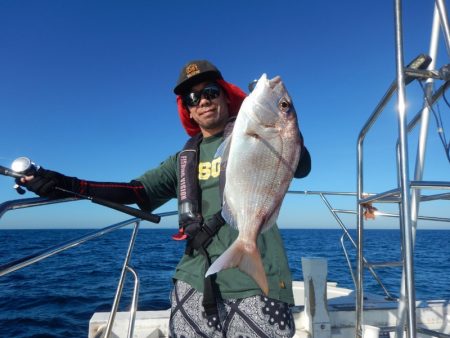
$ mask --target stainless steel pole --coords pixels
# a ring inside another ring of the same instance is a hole
[[[109,338],[112,332],[112,329],[119,304],[125,280],[126,275],[131,257],[132,251],[134,247],[135,240],[137,235],[140,223],[140,220],[136,221],[130,241],[126,256],[125,261],[123,265],[120,278],[111,310],[108,321],[104,336],[105,338]],[[134,324],[133,324],[131,329],[134,329]]]
[[[399,176],[399,185],[401,196],[400,213],[401,217],[403,238],[402,239],[403,245],[404,267],[406,282],[406,289],[408,316],[407,327],[407,336],[410,338],[416,338],[415,296],[412,235],[411,216],[411,207],[410,186],[408,164],[408,152],[406,112],[406,102],[403,49],[402,4],[401,0],[395,0],[395,36],[396,64],[398,91],[398,98],[397,102],[399,131],[399,149],[397,161]]]
[[[436,6],[439,13],[441,25],[443,32],[447,50],[448,55],[450,55],[450,29],[448,20],[446,7],[445,2],[444,0],[436,0]]]
[[[414,177],[415,181],[421,181],[423,177],[425,154],[428,134],[429,116],[430,110],[429,103],[430,103],[433,90],[434,79],[431,78],[426,81],[426,88],[423,107],[420,117],[421,126],[416,160],[415,175]],[[439,17],[439,12],[436,4],[435,5],[429,52],[429,56],[433,59],[428,68],[431,70],[435,68],[438,48],[440,22]],[[396,330],[396,337],[401,338],[403,335],[403,328],[405,324],[406,305],[405,294],[405,275],[403,272],[401,287]],[[420,189],[414,189],[411,202],[412,210],[412,242],[414,247],[416,232],[420,201]]]

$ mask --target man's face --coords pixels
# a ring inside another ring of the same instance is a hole
[[[220,88],[220,93],[217,97],[213,98],[208,95],[208,90],[206,94],[201,91],[214,83],[207,81],[198,84],[192,87],[190,93],[197,93],[197,96],[201,94],[199,102],[196,106],[188,106],[190,116],[199,126],[204,137],[215,135],[223,130],[229,117],[228,106],[229,101],[224,91],[216,83],[215,85]]]

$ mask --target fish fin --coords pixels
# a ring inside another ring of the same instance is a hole
[[[231,139],[232,133],[229,133],[231,134],[226,137],[225,137],[223,141],[217,149],[215,154],[214,157],[215,158],[220,157],[222,158],[221,162],[221,166],[224,164],[226,164],[226,160],[227,160],[230,148],[231,143]]]
[[[226,222],[228,224],[235,229],[238,229],[237,223],[235,219],[231,210],[228,205],[226,197],[226,194],[224,194],[223,201],[222,210],[221,214],[223,218]]]
[[[265,295],[268,295],[268,291],[269,291],[267,279],[259,251],[256,245],[246,245],[243,241],[237,240],[208,268],[205,277],[226,269],[237,267],[242,271],[254,279]]]

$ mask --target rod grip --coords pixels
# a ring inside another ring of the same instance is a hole
[[[12,177],[19,178],[23,177],[23,174],[20,174],[10,169],[0,165],[0,174],[3,175]]]
[[[154,223],[159,223],[161,218],[161,217],[144,211],[113,202],[106,200],[98,198],[92,197],[91,200],[94,203],[102,205],[128,214],[148,221]]]

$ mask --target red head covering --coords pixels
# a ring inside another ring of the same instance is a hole
[[[236,116],[238,113],[241,105],[246,95],[240,88],[236,86],[221,79],[217,79],[216,81],[226,93],[229,100],[228,108],[230,117]],[[201,131],[198,125],[194,120],[190,118],[188,109],[184,105],[182,100],[182,96],[177,95],[177,103],[179,116],[182,124],[189,136],[193,136],[197,134]]]

